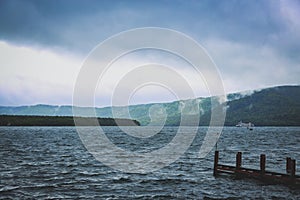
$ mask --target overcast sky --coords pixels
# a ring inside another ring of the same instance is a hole
[[[225,0],[210,0],[204,1],[192,0],[146,1],[142,0],[118,1],[104,1],[44,0],[28,1],[0,0],[0,105],[25,105],[40,104],[71,105],[74,83],[84,60],[92,49],[101,42],[115,34],[134,28],[149,27],[159,27],[173,29],[188,35],[204,47],[217,66],[221,76],[227,93],[282,85],[299,84],[300,70],[300,1],[294,0],[272,0],[268,1],[262,0]],[[144,51],[120,59],[115,65],[107,79],[106,91],[102,90],[96,92],[96,106],[105,106],[110,105],[110,93],[113,86],[109,81],[116,78],[121,71],[125,73],[128,66],[152,62],[161,63],[175,68],[191,80],[196,96],[204,96],[208,95],[202,82],[197,82],[188,71],[187,64],[164,53],[152,51]],[[129,102],[133,104],[140,103],[170,101],[177,99],[170,92],[159,86],[151,85],[137,91]]]

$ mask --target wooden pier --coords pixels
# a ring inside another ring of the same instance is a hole
[[[230,174],[236,176],[234,177],[243,178],[253,178],[265,182],[272,184],[286,184],[298,187],[300,187],[300,176],[296,174],[296,162],[295,160],[288,157],[286,160],[286,174],[274,172],[267,171],[266,168],[266,156],[263,154],[260,155],[260,169],[251,169],[242,167],[242,153],[240,152],[239,151],[236,155],[236,164],[235,166],[231,166],[217,163],[219,162],[219,151],[215,151],[214,162],[214,173],[213,171],[214,176],[216,176],[222,173]]]

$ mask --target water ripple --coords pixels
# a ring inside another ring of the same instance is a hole
[[[251,180],[235,180],[229,177],[215,178],[212,174],[213,152],[203,159],[198,159],[198,153],[207,128],[201,127],[192,145],[182,157],[174,163],[158,171],[147,174],[129,174],[116,171],[95,160],[93,156],[86,150],[78,136],[74,127],[0,127],[0,199],[141,199],[300,199],[300,191],[280,185],[265,185],[259,182]],[[265,153],[267,157],[267,169],[284,172],[285,166],[285,159],[288,155],[300,161],[300,127],[266,127],[262,128],[256,127],[252,132],[234,127],[226,127],[218,143],[218,148],[220,152],[220,162],[235,164],[235,154],[238,150],[243,152],[243,165],[258,168],[259,153]],[[117,127],[104,127],[110,140],[123,149],[140,152],[148,152],[160,148],[172,139],[176,131],[176,127],[167,127],[154,137],[142,140],[128,136],[120,131]],[[299,164],[296,171],[300,171]]]

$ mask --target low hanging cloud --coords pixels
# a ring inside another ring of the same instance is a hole
[[[61,104],[70,104],[72,100],[73,85],[75,81],[80,68],[81,60],[75,58],[67,55],[61,55],[45,50],[41,51],[26,47],[16,47],[0,41],[0,50],[1,58],[0,63],[1,67],[0,80],[1,105],[11,105],[34,104],[40,103]]]
[[[206,47],[214,59],[215,62],[220,70],[225,86],[228,92],[234,92],[246,90],[250,90],[259,88],[268,87],[275,85],[290,84],[299,84],[300,64],[291,60],[290,60],[283,56],[278,52],[268,46],[262,46],[260,49],[255,46],[242,44],[230,41],[217,40],[213,39],[206,41]]]

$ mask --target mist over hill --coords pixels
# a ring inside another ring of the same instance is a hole
[[[231,94],[227,95],[226,108],[227,108],[225,125],[230,126],[237,124],[240,121],[253,123],[257,126],[300,126],[300,86],[277,86],[279,87],[268,88],[257,91],[250,91]],[[153,117],[151,122],[150,116],[165,115],[166,122],[165,125],[170,126],[175,126],[180,124],[181,116],[181,105],[189,101],[199,104],[200,120],[200,125],[209,125],[211,115],[212,103],[211,103],[215,98],[207,97],[188,100],[177,101],[166,103],[155,103],[129,106],[130,118],[134,119],[140,122],[141,125],[146,125],[150,123],[153,125],[161,123],[160,118]],[[73,116],[72,106],[37,105],[32,106],[20,106],[16,107],[0,106],[0,115],[27,115],[50,116]],[[109,118],[113,118],[112,109],[111,107],[106,107],[102,108],[95,108],[96,117]],[[117,115],[118,118],[128,118],[126,107],[114,107],[114,111]],[[81,117],[90,117],[89,111],[94,108],[78,108],[81,112]],[[185,113],[188,115],[192,115],[196,113]]]

